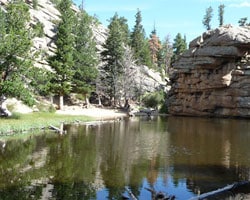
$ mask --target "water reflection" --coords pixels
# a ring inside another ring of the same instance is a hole
[[[176,195],[177,199],[188,199],[198,193],[207,192],[240,180],[249,180],[250,154],[248,147],[250,140],[250,122],[246,120],[194,118],[170,117],[166,118],[156,118],[149,120],[145,118],[135,118],[91,125],[74,125],[66,127],[68,134],[63,136],[52,133],[42,133],[37,136],[31,136],[24,139],[15,139],[4,141],[0,148],[0,199],[120,199],[122,194],[126,194],[125,187],[127,185],[136,197],[144,200],[151,199],[150,194],[145,188],[153,188],[158,191]]]

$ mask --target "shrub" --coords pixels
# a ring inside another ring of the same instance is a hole
[[[142,100],[142,101],[146,107],[148,107],[158,109],[160,105],[161,105],[165,102],[165,98],[164,91],[156,91],[158,92],[149,93],[144,96]]]

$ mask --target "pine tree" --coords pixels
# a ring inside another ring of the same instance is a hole
[[[143,64],[150,66],[151,64],[150,52],[149,47],[148,41],[145,36],[145,31],[141,23],[142,23],[142,19],[140,10],[138,8],[138,10],[135,17],[136,17],[135,25],[131,35],[131,45],[134,52],[135,60],[136,58],[136,63],[140,65]]]
[[[96,52],[96,45],[93,39],[93,34],[91,28],[90,29],[91,23],[91,18],[87,14],[87,13],[81,10],[78,15],[77,25],[75,30],[76,40],[75,42],[74,61],[75,64],[73,68],[75,72],[73,78],[73,91],[84,95],[84,96],[88,105],[88,95],[94,90],[95,86],[94,82],[97,76],[97,66],[98,60]]]
[[[213,14],[213,10],[211,6],[210,7],[206,9],[206,14],[204,15],[203,22],[202,20],[204,27],[205,25],[206,30],[211,30],[211,21]]]
[[[245,26],[248,25],[249,27],[249,23],[247,23],[247,19],[248,21],[247,17],[243,17],[245,18],[241,18],[238,22],[240,27],[241,26]]]
[[[60,103],[59,108],[62,109],[64,105],[63,100],[63,96],[69,94],[72,88],[72,84],[71,83],[74,73],[72,68],[74,63],[73,60],[74,42],[74,38],[72,32],[73,27],[75,19],[73,11],[71,8],[72,3],[71,0],[65,0],[61,1],[58,7],[61,14],[61,18],[59,24],[57,28],[56,42],[55,43],[57,47],[55,55],[49,58],[49,62],[51,66],[54,71],[53,79],[51,81],[51,90],[53,94],[59,95],[60,99]]]
[[[21,99],[25,101],[25,103],[32,104],[33,102],[30,93],[25,85],[28,81],[29,72],[32,67],[31,49],[32,45],[31,36],[31,32],[28,28],[28,23],[30,19],[29,12],[29,7],[22,1],[17,0],[9,3],[6,8],[7,13],[0,12],[1,17],[0,22],[0,66],[1,80],[0,91],[1,95],[8,95],[16,97]]]
[[[174,38],[173,49],[173,53],[172,62],[175,62],[178,58],[187,48],[187,46],[185,37],[185,35],[183,39],[181,35],[179,32],[176,36],[175,40]]]
[[[102,83],[105,87],[103,88],[110,98],[110,100],[114,100],[114,105],[116,105],[119,94],[118,93],[118,86],[122,72],[122,70],[121,61],[125,50],[124,45],[125,41],[124,40],[124,34],[120,19],[116,13],[111,19],[108,27],[109,29],[109,35],[104,45],[104,49],[105,49],[101,54],[104,64],[101,70],[102,70],[100,75],[102,76]]]
[[[225,5],[223,4],[222,3],[219,7],[219,17],[218,15],[219,19],[219,26],[222,26],[224,23],[224,13]]]
[[[157,67],[158,65],[159,53],[161,49],[162,48],[161,43],[158,36],[157,35],[155,27],[154,29],[151,33],[149,41],[149,45],[151,58],[152,63],[154,67]]]

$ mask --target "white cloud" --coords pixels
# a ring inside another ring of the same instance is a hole
[[[229,7],[234,7],[241,8],[246,7],[250,7],[250,2],[246,1],[239,3],[230,4]]]

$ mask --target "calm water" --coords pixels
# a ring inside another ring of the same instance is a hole
[[[54,199],[66,200],[79,199],[121,199],[122,194],[127,195],[125,187],[129,188],[138,199],[143,200],[151,199],[151,193],[144,188],[149,188],[176,196],[179,200],[186,200],[194,196],[199,192],[202,193],[214,190],[237,181],[250,179],[250,120],[217,119],[169,117],[149,120],[145,118],[134,118],[127,120],[95,125],[77,125],[67,126],[67,135],[61,136],[51,133],[43,133],[36,136],[30,135],[20,139],[6,140],[0,137],[0,199]]]

